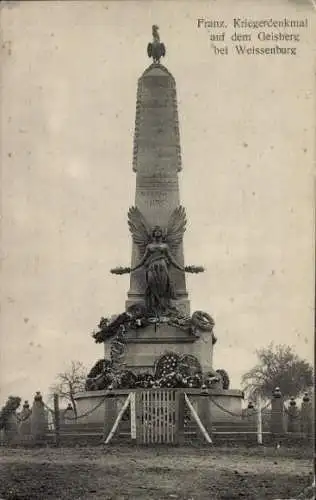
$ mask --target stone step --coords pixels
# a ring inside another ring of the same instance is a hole
[[[223,427],[217,426],[212,426],[212,432],[224,433],[231,432],[235,433],[238,432],[244,433],[247,432],[256,432],[257,430],[255,426],[240,427],[230,426]]]

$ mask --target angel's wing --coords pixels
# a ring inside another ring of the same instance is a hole
[[[152,57],[152,43],[148,43],[147,47],[147,51],[148,57]]]
[[[186,229],[186,223],[187,223],[185,210],[183,206],[178,206],[172,213],[170,217],[167,229],[166,239],[166,243],[168,243],[173,254],[175,254],[179,245],[182,241],[183,235]]]
[[[130,231],[132,235],[133,241],[138,247],[141,256],[144,254],[146,247],[150,240],[150,232],[146,221],[139,209],[136,207],[130,207],[128,214],[128,224]]]

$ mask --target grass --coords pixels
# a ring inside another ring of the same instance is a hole
[[[267,448],[263,447],[246,448],[216,447],[184,448],[172,447],[142,448],[126,446],[68,448],[0,449],[0,500],[72,500],[87,499],[91,500],[160,499],[202,500],[231,499],[266,499],[295,498],[312,483],[312,449]]]

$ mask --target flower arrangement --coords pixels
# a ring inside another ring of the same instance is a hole
[[[230,383],[229,375],[228,374],[226,370],[222,369],[217,369],[216,372],[220,376],[222,380],[223,388],[225,390],[229,389]]]
[[[168,359],[164,363],[154,375],[148,372],[141,373],[137,375],[130,370],[125,370],[121,371],[111,369],[108,362],[103,372],[92,378],[87,378],[86,390],[99,390],[107,388],[122,388],[126,389],[139,388],[149,389],[152,388],[200,388],[204,385],[208,388],[212,388],[219,387],[224,389],[228,389],[227,382],[228,376],[226,371],[227,378],[223,376],[224,370],[212,371],[208,372],[204,375],[200,372],[193,373],[189,374],[181,369],[181,365],[175,363],[175,359],[169,355]]]
[[[217,372],[211,371],[205,374],[204,380],[204,384],[205,384],[207,388],[214,388],[214,385],[219,384],[221,384],[222,380],[220,376]]]
[[[152,388],[154,385],[154,377],[151,373],[147,372],[145,372],[137,375],[135,386],[135,387],[142,388]]]
[[[155,370],[155,379],[159,380],[160,379],[170,373],[172,373],[176,371],[179,361],[179,356],[175,353],[171,352],[165,354],[159,358],[158,359],[156,363]]]
[[[202,386],[202,375],[197,374],[188,378],[179,371],[175,371],[166,374],[159,380],[156,381],[156,386],[160,388],[166,387],[167,388],[198,388]]]
[[[130,370],[125,370],[121,372],[120,377],[120,387],[123,388],[132,388],[136,387],[137,380],[137,376]]]
[[[177,388],[186,388],[201,387],[202,383],[202,371],[199,363],[195,356],[189,355],[184,355],[180,356],[174,352],[169,352],[160,357],[156,362],[155,371],[155,383],[156,387]]]

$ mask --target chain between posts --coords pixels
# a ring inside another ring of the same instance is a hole
[[[240,414],[239,414],[232,412],[229,410],[225,408],[212,397],[210,397],[211,401],[219,408],[223,411],[231,415],[232,416],[240,417]]]
[[[235,413],[229,410],[224,407],[219,403],[211,396],[210,398],[213,403],[219,408],[223,411],[231,415],[232,416],[240,417],[240,413]],[[265,410],[271,403],[269,402],[265,407],[261,409],[261,412]],[[256,411],[253,407],[253,414],[259,413],[257,409]]]
[[[212,397],[210,397],[210,398],[215,405],[223,411],[231,415],[232,416],[240,417],[240,413],[235,413],[229,410],[224,407],[219,403]],[[261,410],[261,412],[262,412],[268,408],[271,404],[269,401]],[[252,414],[256,414],[260,412],[254,408],[252,408]]]
[[[87,416],[91,414],[102,405],[105,401],[110,390],[99,403],[97,403],[95,407],[80,415],[73,417],[66,417],[68,421],[75,421]],[[211,396],[210,398],[212,401],[218,408],[232,416],[240,417],[240,413],[236,413],[229,410],[223,406],[218,402]],[[43,402],[45,408],[53,415],[55,415],[55,411],[49,407],[46,403]],[[261,413],[265,411],[270,405],[271,407],[271,402],[268,402],[265,406],[261,408]],[[253,414],[257,414],[258,410],[254,408],[251,408]],[[31,416],[27,416],[27,417],[23,419],[19,418],[17,419],[21,422],[26,420]],[[289,414],[288,410],[285,405],[283,405],[285,412]]]
[[[265,406],[261,408],[261,413],[270,407],[271,407],[271,402],[269,401]],[[253,408],[252,411],[253,409],[253,413],[259,413],[259,411],[257,409]]]
[[[91,414],[92,413],[104,403],[106,399],[106,395],[95,407],[88,411],[80,415],[78,415],[74,417],[66,417],[68,421],[75,421],[79,419],[87,416]]]
[[[66,417],[68,421],[75,421],[87,416],[91,414],[101,406],[105,401],[110,390],[98,404],[97,402],[96,406],[84,413],[73,417]],[[223,406],[218,402],[211,396],[210,398],[213,403],[220,409],[226,413],[232,416],[240,417],[240,413],[236,413],[229,410]],[[53,415],[55,415],[55,411],[49,407],[46,403],[43,402],[45,408]],[[272,406],[270,400],[265,406],[261,408],[261,413],[265,411],[268,407]],[[253,414],[258,414],[259,412],[256,408],[251,408]],[[288,410],[285,405],[283,405],[285,412],[289,414]],[[19,419],[21,422],[29,418],[29,416],[23,419]],[[295,418],[299,418],[296,415]]]
[[[97,409],[104,403],[106,399],[108,394],[106,394],[103,399],[99,402],[98,402],[96,406],[84,413],[80,415],[78,415],[74,417],[66,417],[68,421],[75,421],[87,416],[94,412]],[[55,415],[55,411],[50,408],[44,402],[44,407],[54,415]]]

